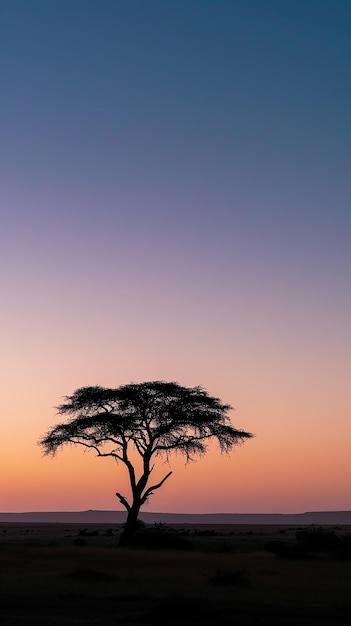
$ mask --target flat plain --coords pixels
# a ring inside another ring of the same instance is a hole
[[[304,530],[295,526],[223,525],[193,525],[171,526],[158,525],[142,528],[135,548],[118,548],[119,526],[99,524],[32,524],[2,523],[0,527],[0,621],[3,626],[134,626],[145,624],[184,626],[195,624],[242,625],[323,625],[344,626],[351,623],[351,560],[349,552],[332,548],[325,542],[301,551],[296,536]],[[322,537],[337,538],[349,548],[351,527],[341,526],[316,529]]]

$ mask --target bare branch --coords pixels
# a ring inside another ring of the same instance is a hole
[[[80,445],[86,448],[91,449],[95,451],[98,457],[112,457],[121,461],[123,461],[123,458],[117,453],[115,451],[103,452],[98,448],[98,445],[92,444],[94,443],[89,444],[79,440],[78,440],[71,439],[66,442],[73,444],[74,445]]]
[[[126,509],[129,512],[131,509],[131,507],[128,502],[127,499],[118,492],[116,492],[116,496],[117,496],[121,503]]]
[[[146,450],[146,446],[140,443],[140,442],[136,437],[135,440],[133,442],[140,456],[143,457],[143,454],[144,456]]]
[[[167,479],[172,473],[172,471],[170,471],[160,482],[152,486],[147,489],[142,497],[141,502],[143,505],[147,499],[153,492],[161,487]]]

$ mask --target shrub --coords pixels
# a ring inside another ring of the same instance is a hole
[[[144,527],[135,533],[132,545],[134,547],[159,550],[173,549],[178,550],[188,550],[192,547],[192,543],[188,537],[174,529],[172,529],[163,524],[156,524],[152,527]]]
[[[209,585],[220,587],[225,586],[247,586],[251,584],[248,578],[247,573],[245,568],[236,570],[222,569],[217,570],[216,573],[208,578]]]
[[[335,550],[338,545],[340,540],[334,531],[325,529],[325,528],[318,526],[312,526],[305,529],[296,531],[296,538],[300,546],[305,552],[326,551],[330,551]]]
[[[277,540],[273,541],[267,542],[266,549],[272,552],[280,558],[296,559],[303,558],[316,558],[319,553],[332,553],[339,549],[342,541],[334,531],[318,526],[312,526],[298,529],[295,534],[296,542],[292,544],[287,542]]]

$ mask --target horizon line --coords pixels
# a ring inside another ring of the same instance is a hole
[[[164,511],[140,511],[141,514],[152,515],[209,515],[213,516],[218,515],[301,515],[313,513],[351,513],[351,509],[318,509],[312,510],[292,512],[278,512],[280,511],[262,512],[258,511],[254,512],[239,511],[223,512],[186,512]],[[66,513],[70,514],[83,513],[121,513],[126,514],[127,512],[122,509],[95,509],[59,510],[36,510],[14,511],[0,511],[0,515],[5,515],[9,514],[13,515],[36,514],[51,514]]]

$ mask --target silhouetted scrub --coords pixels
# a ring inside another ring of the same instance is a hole
[[[334,531],[318,526],[312,526],[305,529],[296,531],[296,538],[300,546],[305,552],[322,551],[330,551],[336,549],[340,541],[340,539]]]
[[[85,537],[99,536],[99,531],[97,530],[89,531],[86,529],[80,529],[78,532],[78,536]]]
[[[132,547],[137,548],[144,548],[154,550],[189,550],[193,548],[193,544],[192,540],[181,532],[163,525],[156,525],[153,527],[146,527],[136,531],[133,538]]]
[[[342,545],[346,545],[343,538],[341,538],[332,530],[313,525],[306,528],[299,528],[296,532],[294,543],[277,540],[271,541],[266,543],[266,549],[274,553],[278,558],[295,559],[310,559],[319,558],[325,554],[336,554],[340,550]]]
[[[195,536],[203,537],[207,537],[220,536],[224,534],[211,529],[207,529],[205,530],[195,530],[194,533]]]
[[[208,578],[208,581],[210,585],[218,587],[229,586],[238,586],[242,587],[251,586],[251,582],[248,577],[247,572],[245,568],[240,569],[236,570],[225,569],[221,570],[222,569],[217,570],[216,573]]]
[[[89,545],[88,544],[87,540],[81,537],[74,538],[73,545],[80,547],[84,547]]]

